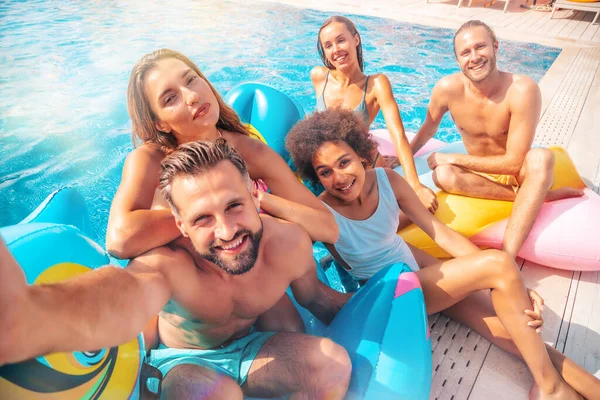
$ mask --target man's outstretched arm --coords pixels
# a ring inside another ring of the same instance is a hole
[[[124,269],[113,267],[104,267],[69,280],[55,284],[28,286],[20,267],[8,250],[5,244],[0,239],[0,324],[3,338],[0,342],[0,365],[22,361],[34,357],[54,352],[91,351],[122,344],[132,339],[141,332],[146,322],[162,308],[170,298],[171,292],[167,281],[158,269],[136,265]]]

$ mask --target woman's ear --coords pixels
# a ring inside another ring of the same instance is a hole
[[[358,34],[358,33],[354,35],[355,41],[355,46],[358,46],[360,43],[360,38]]]
[[[170,133],[171,131],[171,129],[168,124],[165,123],[161,121],[156,121],[155,124],[156,129],[161,132]]]

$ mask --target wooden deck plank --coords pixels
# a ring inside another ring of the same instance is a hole
[[[571,39],[579,39],[590,25],[593,18],[595,14],[594,13],[590,13],[588,12],[575,28],[569,35],[570,40]]]
[[[596,23],[597,24],[590,24],[586,29],[579,39],[583,41],[592,41],[595,34],[598,30],[600,28],[600,24]]]
[[[550,33],[559,22],[564,19],[570,17],[566,16],[567,13],[572,14],[571,10],[561,10],[556,12],[554,18],[551,18],[551,12],[545,23],[536,27],[535,33],[551,36]]]
[[[490,345],[488,341],[466,327],[443,315],[439,314],[436,320],[431,326],[431,334],[433,354],[432,358],[433,374],[432,378],[430,400],[456,400],[467,399]]]
[[[474,400],[486,399],[501,400],[525,400],[533,382],[533,379],[526,365],[515,357],[508,354],[492,345],[470,394],[469,399]]]
[[[600,48],[587,48],[580,51],[560,85],[555,95],[552,99],[540,121],[536,138],[536,143],[543,145],[557,144],[568,147],[577,125],[581,123],[580,118],[584,106],[591,107],[592,105],[586,102],[587,97],[598,70],[599,59],[596,59]],[[589,121],[589,115],[581,120]]]
[[[580,62],[574,64],[574,68],[580,68],[583,75],[583,81],[592,80],[589,84],[582,82],[579,83],[586,85],[583,89],[585,96],[585,102],[579,110],[577,123],[567,145],[568,150],[578,171],[588,186],[593,188],[600,161],[598,153],[589,149],[600,149],[600,116],[598,112],[598,104],[600,104],[600,48],[590,48],[588,49],[582,49],[578,58]]]
[[[561,18],[558,20],[557,24],[548,31],[548,34],[552,36],[559,36],[559,32],[566,26],[570,23],[573,18],[576,18],[579,13],[579,11],[572,10],[568,10],[570,14],[567,17]],[[556,19],[556,14],[555,17]]]
[[[577,15],[572,18],[568,23],[558,34],[559,37],[562,37],[569,38],[570,33],[574,30],[585,17],[587,13],[583,11],[580,11]]]
[[[549,18],[551,17],[551,13],[543,13],[543,17],[536,22],[530,27],[529,32],[534,33],[538,33],[545,34],[548,30],[549,28],[545,25],[551,26],[556,20]]]
[[[592,41],[598,43],[600,43],[600,29],[598,29],[594,35]],[[599,23],[597,20],[596,25],[599,25]]]
[[[583,367],[589,372],[600,378],[600,272],[596,271],[582,272],[578,284],[576,298],[569,326],[564,352],[578,364]]]
[[[540,21],[544,21],[545,19],[549,19],[549,13],[537,12],[539,13],[525,13],[528,17],[518,24],[513,27],[513,29],[526,32],[535,31],[534,26],[536,24]]]
[[[511,15],[506,16],[503,14],[501,19],[496,25],[500,27],[508,27],[515,22],[527,17],[527,12],[525,11],[520,11],[520,10],[517,12],[513,12],[509,14]]]
[[[557,91],[562,83],[580,51],[579,48],[570,47],[563,50],[540,81],[539,84],[542,96],[542,104],[540,120],[543,118],[546,111],[553,98],[557,95]],[[538,125],[538,130],[536,133],[535,143],[542,144],[542,139],[540,136],[546,135],[546,132],[542,132]]]

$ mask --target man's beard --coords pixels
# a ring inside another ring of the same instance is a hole
[[[208,253],[203,253],[199,252],[200,256],[213,263],[229,274],[234,275],[240,275],[249,272],[255,265],[258,255],[260,242],[263,234],[263,230],[262,221],[261,222],[261,227],[257,232],[253,233],[247,229],[239,230],[230,242],[234,241],[247,233],[248,248],[245,252],[235,255],[232,260],[222,260],[218,254],[219,250],[217,251],[214,240],[209,246]]]

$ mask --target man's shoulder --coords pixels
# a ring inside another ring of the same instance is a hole
[[[454,95],[464,90],[464,86],[463,77],[461,73],[456,73],[449,75],[445,76],[438,81],[435,85],[433,90],[432,95],[437,96],[447,96]]]
[[[308,234],[304,229],[297,224],[265,215],[260,218],[262,218],[264,227],[263,236],[265,240],[265,248],[271,255],[290,254],[295,254],[296,251],[301,251],[306,245],[310,247],[312,243]]]
[[[510,86],[510,92],[521,94],[525,92],[538,91],[539,87],[536,81],[532,78],[526,75],[517,74],[513,74],[505,73],[508,74],[507,80],[509,78]]]
[[[270,238],[274,237],[280,240],[285,241],[283,240],[296,241],[302,239],[305,237],[309,237],[306,231],[301,227],[295,223],[284,220],[267,215],[261,215],[265,231],[268,235],[264,235]]]

